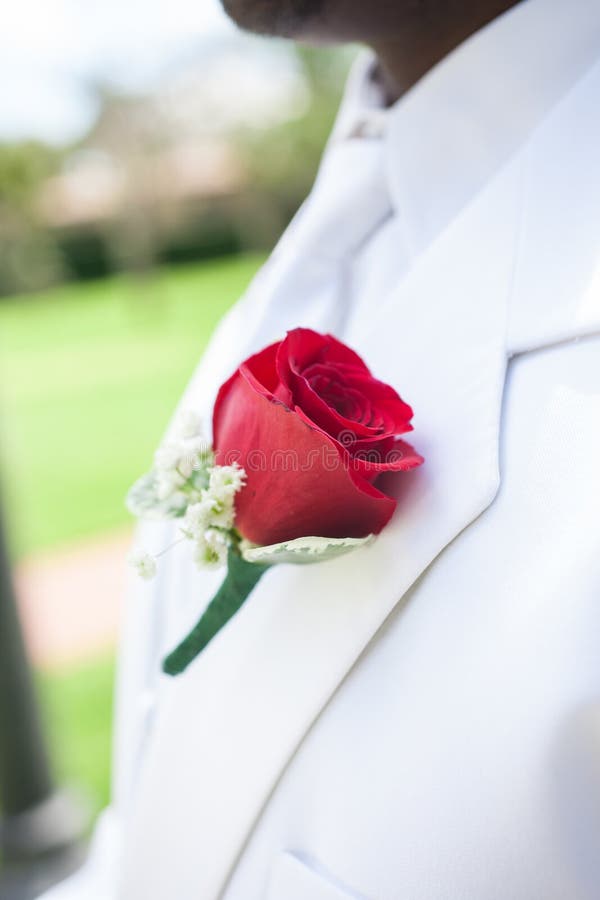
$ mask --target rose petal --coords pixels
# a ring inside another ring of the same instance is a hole
[[[352,457],[352,464],[355,470],[366,478],[373,478],[386,472],[408,471],[422,465],[425,459],[414,450],[412,446],[404,441],[393,441],[393,445],[381,453],[374,451],[364,451],[364,457],[359,454]]]
[[[248,378],[240,374],[227,382],[227,390],[220,392],[214,415],[214,442],[217,464],[229,464],[235,460],[246,469],[247,482],[236,498],[236,526],[245,538],[259,544],[269,544],[310,535],[329,537],[363,537],[371,533],[379,533],[391,517],[396,505],[395,501],[377,489],[352,466],[349,455],[325,434],[309,425],[298,415],[254,388]]]

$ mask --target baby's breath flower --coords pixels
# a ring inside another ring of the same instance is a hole
[[[234,520],[234,503],[233,498],[226,498],[222,501],[215,499],[210,491],[203,490],[199,501],[188,506],[181,528],[182,532],[191,539],[198,539],[210,527],[226,530],[232,529]]]
[[[182,449],[182,454],[179,460],[177,468],[177,473],[182,477],[184,481],[189,479],[195,468],[195,455],[192,453],[187,453]]]
[[[188,440],[182,441],[180,447],[180,454],[177,468],[188,479],[194,470],[205,469],[212,464],[212,452],[209,444],[203,436],[197,436]]]
[[[178,492],[185,482],[185,478],[177,470],[157,469],[156,493],[159,500],[165,500]]]
[[[210,503],[210,518],[209,525],[227,530],[232,529],[234,522],[234,496],[226,496],[221,499],[216,499],[210,490],[204,494],[206,498]]]
[[[230,543],[230,541],[227,534],[217,529],[210,528],[205,535],[205,542],[215,556],[218,557],[220,564],[225,564],[227,553]]]
[[[142,550],[135,550],[130,553],[128,559],[129,565],[136,569],[138,576],[145,580],[151,580],[155,577],[157,569],[156,559],[150,554]]]
[[[225,564],[229,545],[229,540],[226,534],[216,529],[208,529],[196,544],[196,550],[194,558],[197,565],[202,568],[216,568]]]
[[[205,532],[211,523],[212,501],[209,497],[205,497],[199,501],[189,506],[183,519],[181,530],[189,539],[197,540],[203,538]]]
[[[178,442],[167,442],[159,446],[154,455],[154,466],[157,471],[168,471],[175,470],[179,463],[181,455],[181,444]]]
[[[209,490],[212,496],[219,502],[223,503],[227,500],[233,498],[235,494],[244,486],[246,479],[246,471],[236,463],[230,466],[216,466],[210,469],[209,476]]]

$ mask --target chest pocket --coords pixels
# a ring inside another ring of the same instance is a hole
[[[374,900],[351,890],[347,887],[339,884],[331,876],[322,874],[291,853],[286,852],[278,855],[272,868],[265,900]]]

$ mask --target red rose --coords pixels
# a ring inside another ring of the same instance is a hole
[[[412,448],[396,437],[411,430],[412,409],[404,403],[393,388],[375,379],[361,358],[336,338],[299,327],[288,333],[287,337],[246,360],[220,389],[213,413],[213,440],[217,465],[227,465],[237,461],[247,472],[247,483],[236,499],[236,526],[244,537],[262,546],[303,536],[362,537],[381,531],[393,514],[397,502],[376,488],[374,481],[383,472],[409,470],[424,461]]]

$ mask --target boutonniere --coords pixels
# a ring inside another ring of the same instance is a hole
[[[213,447],[203,439],[200,423],[192,412],[180,416],[170,439],[156,453],[153,470],[138,481],[128,494],[128,508],[138,517],[180,518],[181,540],[188,540],[199,567],[228,566],[224,581],[191,633],[165,658],[163,669],[172,676],[182,672],[240,608],[263,575],[272,565],[317,563],[349,552],[373,539],[389,523],[397,503],[377,487],[377,477],[384,473],[406,471],[420,465],[424,459],[399,437],[412,430],[412,410],[392,387],[376,379],[359,356],[336,338],[300,328],[243,362],[220,390],[213,410]],[[138,552],[131,560],[143,577],[154,576],[157,558]]]

